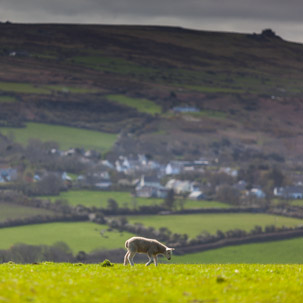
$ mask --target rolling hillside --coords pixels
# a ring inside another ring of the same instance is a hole
[[[260,34],[244,34],[198,31],[169,27],[41,24],[18,24],[2,23],[0,41],[0,126],[24,126],[26,122],[42,122],[91,129],[120,136],[111,153],[116,154],[135,152],[149,153],[160,159],[175,158],[198,158],[203,150],[203,156],[219,156],[230,161],[240,161],[248,150],[267,156],[273,153],[285,158],[300,160],[303,141],[302,101],[303,51],[302,45],[285,41],[270,30],[265,30]],[[176,107],[191,107],[198,110],[194,113],[183,113],[172,111]]]

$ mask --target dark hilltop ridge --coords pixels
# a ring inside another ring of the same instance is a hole
[[[109,156],[137,152],[150,154],[159,159],[196,159],[202,156],[237,162],[253,158],[275,161],[290,161],[299,165],[302,160],[303,140],[303,85],[303,45],[285,41],[269,28],[260,33],[244,34],[189,30],[177,27],[55,24],[16,24],[0,23],[0,125],[20,127],[29,121],[73,126],[120,134],[119,139]]]

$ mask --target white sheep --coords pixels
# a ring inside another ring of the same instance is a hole
[[[175,248],[169,248],[155,239],[151,239],[140,237],[132,237],[125,242],[125,246],[127,249],[127,253],[125,254],[124,261],[124,265],[127,265],[129,261],[131,266],[135,266],[134,265],[133,259],[137,252],[138,253],[143,253],[148,255],[149,261],[144,265],[149,266],[153,261],[156,267],[157,265],[157,255],[160,254],[164,254],[169,261],[171,258],[172,252]]]

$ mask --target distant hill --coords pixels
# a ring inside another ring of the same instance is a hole
[[[49,123],[87,128],[120,135],[112,154],[143,152],[151,154],[158,158],[198,158],[202,156],[218,157],[225,161],[241,161],[250,158],[271,159],[276,162],[285,159],[302,160],[303,140],[303,85],[303,45],[285,41],[268,28],[259,34],[240,34],[189,30],[175,27],[40,24],[17,24],[1,23],[0,31],[0,126],[20,126],[29,121]]]

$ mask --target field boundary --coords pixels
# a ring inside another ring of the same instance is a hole
[[[66,222],[85,222],[89,221],[88,215],[84,215],[80,214],[78,215],[59,215],[55,216],[45,215],[47,216],[38,215],[21,219],[11,219],[1,222],[0,223],[0,229],[5,228],[15,227],[22,226],[31,225],[35,225],[47,223]]]
[[[265,242],[274,241],[284,240],[299,237],[303,237],[303,228],[301,228],[294,230],[280,231],[247,236],[239,238],[232,238],[224,239],[211,243],[193,245],[180,247],[177,248],[175,254],[177,255],[181,255],[190,253],[201,252],[208,250],[220,248],[228,246],[242,245],[245,244]]]

